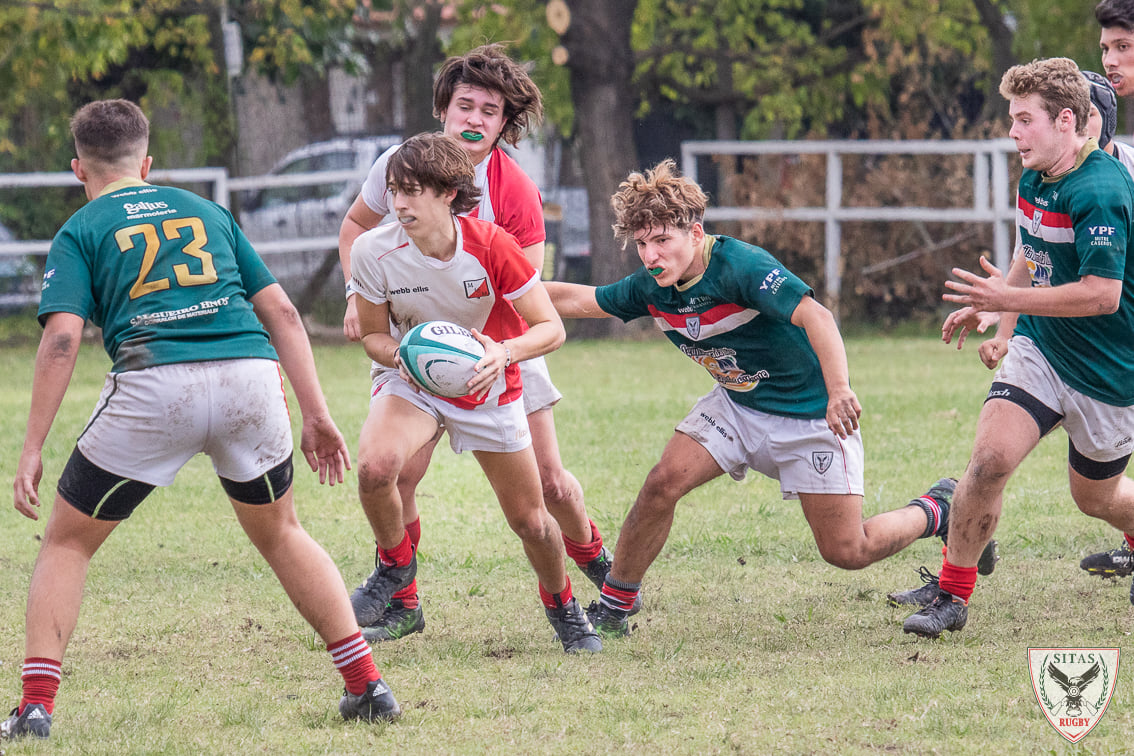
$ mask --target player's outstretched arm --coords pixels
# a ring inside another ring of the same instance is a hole
[[[599,307],[595,294],[595,287],[585,285],[562,282],[549,281],[543,283],[554,307],[561,318],[602,318],[611,316]]]
[[[311,469],[318,472],[320,483],[343,483],[344,470],[350,469],[350,453],[342,436],[330,415],[318,378],[310,343],[299,313],[278,283],[274,283],[257,292],[250,300],[258,317],[265,327],[279,356],[281,365],[291,384],[301,411],[303,425],[301,433],[300,448]]]
[[[862,408],[849,383],[849,371],[844,344],[833,316],[829,310],[810,296],[804,296],[793,312],[791,320],[792,324],[803,328],[818,359],[828,395],[826,418],[830,430],[841,438],[845,438],[858,429]]]
[[[986,277],[960,268],[953,268],[952,273],[959,281],[946,280],[945,287],[955,293],[943,294],[943,300],[989,312],[1015,312],[1047,317],[1087,317],[1114,313],[1117,309],[1121,298],[1122,280],[1085,274],[1079,280],[1054,286],[1035,287],[1018,285],[1021,266],[1027,266],[1022,255],[1017,255],[1007,277],[986,258],[981,257],[979,261]]]
[[[38,519],[36,508],[40,505],[38,487],[42,474],[42,449],[69,384],[78,355],[84,322],[80,316],[64,312],[48,314],[36,357],[29,415],[25,437],[14,481],[14,504],[17,511],[34,521]]]
[[[384,216],[376,213],[367,206],[360,193],[355,200],[341,223],[338,244],[340,264],[346,283],[351,281],[351,252],[355,240],[366,231],[379,225]],[[349,341],[359,341],[362,337],[358,317],[356,295],[349,295],[346,299],[346,311],[344,317],[344,334]]]

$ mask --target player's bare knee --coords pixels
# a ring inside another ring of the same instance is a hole
[[[543,499],[549,510],[562,508],[570,506],[575,497],[574,494],[579,485],[564,468],[560,467],[558,469],[545,471],[541,469],[541,482]]]
[[[833,544],[817,544],[822,558],[830,565],[847,570],[859,570],[868,566],[874,562],[862,547],[856,544],[847,542]]]
[[[1076,490],[1076,486],[1072,486],[1072,498],[1081,512],[1089,516],[1106,520],[1116,508],[1117,502],[1111,496],[1099,496],[1097,491],[1088,491]]]
[[[638,497],[638,502],[651,508],[664,507],[672,508],[684,493],[676,479],[660,466],[656,466],[647,476]]]
[[[980,488],[1003,488],[1014,468],[1004,456],[996,450],[986,449],[975,451],[970,461],[966,476],[969,480],[967,482]]]
[[[394,455],[386,455],[360,459],[357,474],[360,493],[366,494],[389,489],[397,484],[401,465]]]
[[[542,510],[537,510],[521,515],[507,518],[509,525],[515,534],[525,543],[539,543],[550,539],[551,523],[551,518],[546,516]]]

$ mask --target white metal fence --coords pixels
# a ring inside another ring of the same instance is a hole
[[[698,181],[699,163],[706,157],[726,155],[743,156],[796,156],[814,154],[826,155],[825,204],[808,207],[714,206],[705,213],[708,221],[735,221],[764,220],[818,222],[824,223],[824,286],[827,304],[838,314],[841,289],[842,223],[860,221],[908,221],[992,224],[994,232],[994,261],[1004,270],[1010,260],[1014,216],[1013,187],[1009,185],[1009,160],[1017,151],[1011,139],[990,140],[858,141],[693,141],[682,143],[682,171]],[[972,155],[972,204],[964,207],[844,206],[843,159],[849,155]],[[273,187],[300,186],[362,180],[358,171],[329,171],[233,178],[222,168],[153,170],[148,178],[155,183],[210,185],[213,201],[230,208],[236,193]],[[337,249],[337,235],[323,233],[310,237],[255,240],[257,250],[268,257],[292,253],[300,254]],[[78,182],[69,171],[27,174],[0,174],[0,190],[67,186],[78,187]],[[47,254],[51,240],[0,241],[0,258]]]
[[[787,220],[821,222],[825,225],[824,270],[826,299],[833,312],[838,313],[841,290],[842,223],[850,221],[907,221],[985,223],[994,225],[994,262],[1004,270],[1010,261],[1014,218],[1013,189],[1009,184],[1009,157],[1018,152],[1012,139],[991,140],[847,141],[690,141],[682,144],[682,172],[698,181],[699,156],[741,156],[764,155],[796,156],[807,154],[826,154],[825,205],[810,207],[715,206],[706,211],[706,221]],[[843,157],[847,155],[896,155],[972,155],[972,205],[967,207],[939,208],[903,206],[880,207],[844,206]]]

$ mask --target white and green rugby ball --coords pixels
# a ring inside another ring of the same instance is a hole
[[[437,320],[424,322],[414,327],[403,336],[400,343],[399,352],[403,364],[416,383],[431,393],[440,397],[453,398],[465,396],[469,390],[467,384],[475,375],[475,365],[485,354],[483,346],[468,329],[450,322]]]

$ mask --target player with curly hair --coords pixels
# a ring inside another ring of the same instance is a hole
[[[551,281],[545,284],[562,317],[617,317],[625,321],[648,316],[681,352],[705,368],[719,384],[682,419],[647,478],[621,528],[612,565],[597,602],[587,612],[600,635],[627,635],[629,612],[638,598],[644,574],[661,551],[672,526],[676,504],[685,494],[726,473],[740,481],[750,468],[779,481],[784,499],[798,499],[823,559],[845,569],[860,569],[897,552],[918,539],[946,533],[954,480],[944,477],[904,507],[862,520],[864,448],[859,430],[861,406],[850,385],[844,344],[832,314],[814,298],[812,289],[764,249],[732,238],[707,234],[702,223],[708,198],[697,184],[677,173],[673,161],[666,160],[644,173],[632,173],[613,196],[616,237],[625,244],[634,244],[644,267],[620,281],[599,288]]]

